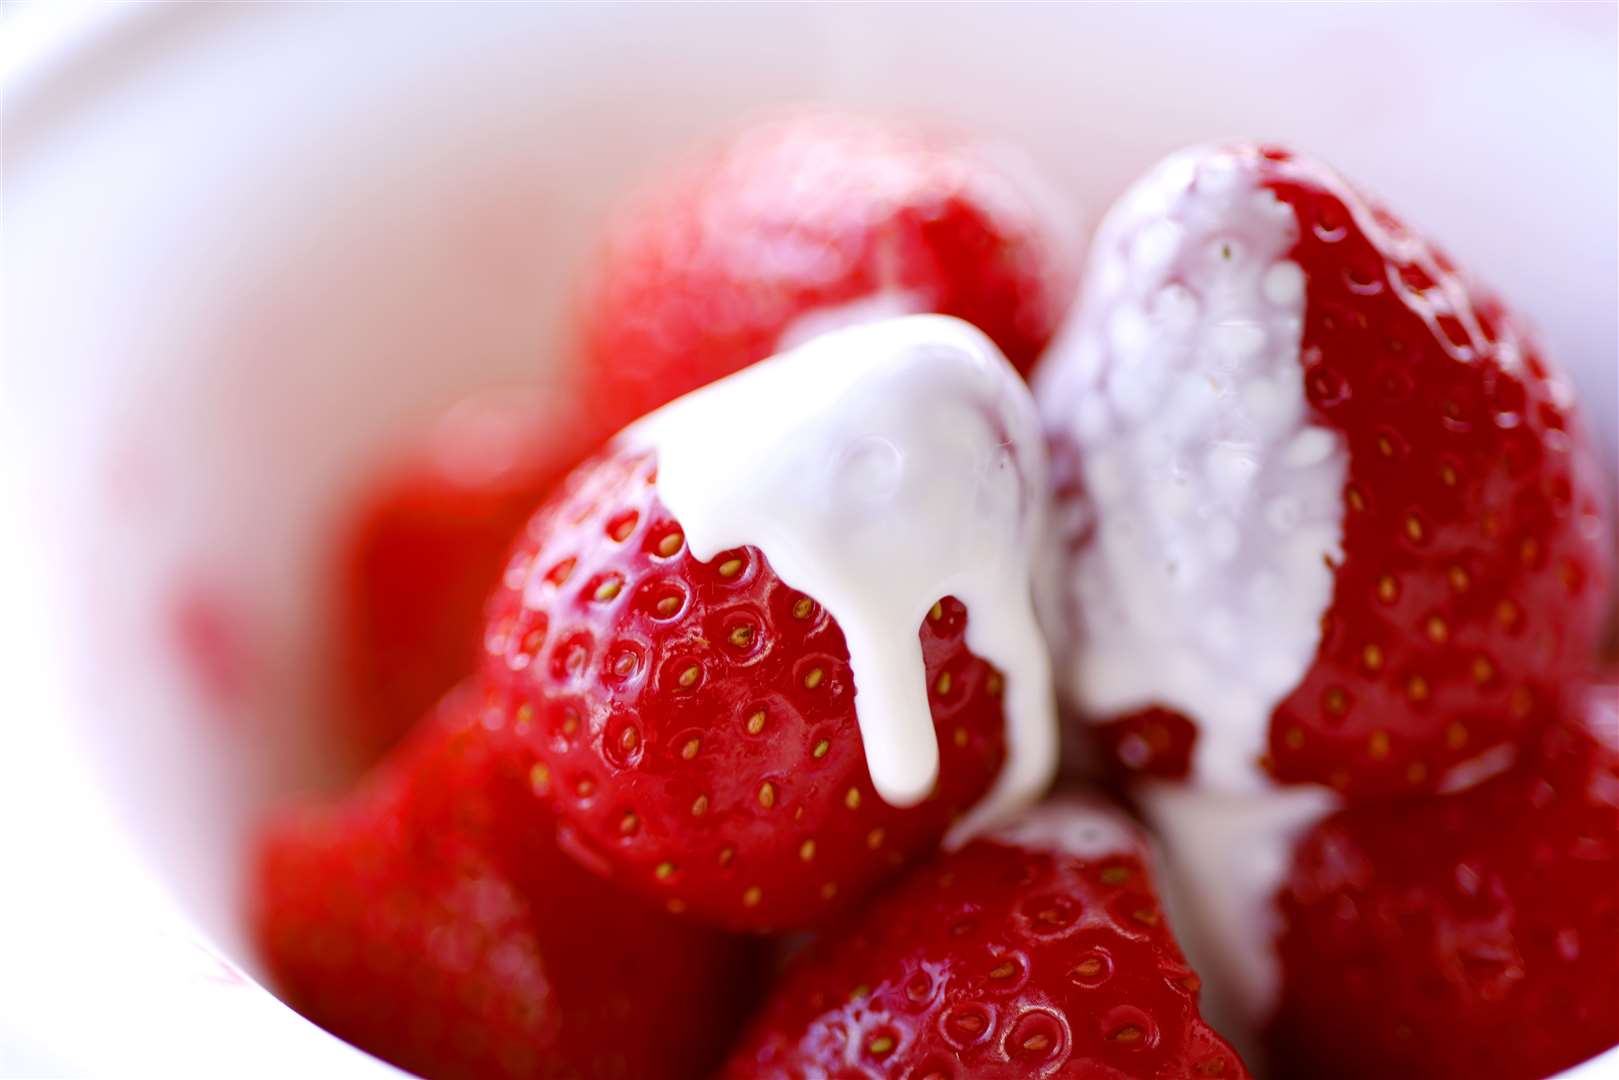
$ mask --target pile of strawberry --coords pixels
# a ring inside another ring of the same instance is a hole
[[[952,852],[940,850],[946,829],[993,785],[1006,754],[1002,675],[967,647],[968,608],[942,595],[918,630],[941,757],[936,790],[915,807],[891,807],[873,790],[855,717],[848,650],[837,622],[747,546],[699,561],[654,485],[656,460],[599,437],[656,406],[839,322],[923,310],[978,324],[1026,375],[1055,333],[1074,285],[1067,250],[1033,193],[974,146],[848,117],[807,114],[759,127],[651,189],[616,220],[583,307],[583,402],[564,430],[523,421],[539,412],[498,400],[462,414],[450,451],[419,454],[363,506],[344,551],[341,653],[354,748],[369,754],[409,732],[344,800],[283,813],[265,828],[250,883],[255,932],[279,992],[337,1035],[425,1077],[1241,1078],[1249,1069],[1199,1014],[1200,985],[1165,917],[1150,839],[1121,809],[1092,794],[1061,794]],[[1342,804],[1300,839],[1274,906],[1281,988],[1256,1061],[1278,1076],[1545,1076],[1619,1042],[1619,773],[1612,688],[1588,689],[1612,543],[1565,390],[1497,303],[1325,171],[1272,151],[1249,158],[1300,219],[1310,405],[1352,448],[1343,556],[1316,663],[1274,715],[1267,769],[1277,782],[1328,785]],[[1073,725],[1064,737],[1116,748],[1129,735],[1154,753],[1107,766],[1118,788],[1184,773],[1198,718],[1152,709]],[[1512,749],[1507,768],[1456,791],[1438,780],[1480,740]],[[1397,265],[1410,289],[1367,290],[1363,276]],[[469,469],[467,447],[498,447]]]

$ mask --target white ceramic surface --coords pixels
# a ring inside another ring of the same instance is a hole
[[[655,162],[762,105],[812,98],[956,121],[1022,143],[1076,204],[1095,211],[1135,173],[1177,145],[1236,133],[1273,137],[1326,156],[1436,235],[1540,324],[1551,352],[1574,371],[1611,461],[1615,436],[1616,160],[1615,19],[1613,6],[732,6],[190,4],[112,8],[5,26],[3,358],[0,365],[0,644],[6,725],[0,737],[0,1075],[357,1076],[388,1071],[294,1017],[245,977],[235,887],[243,828],[277,789],[310,777],[321,670],[317,554],[338,506],[389,440],[465,388],[551,371],[568,285],[605,204]],[[1611,1058],[1581,1076],[1619,1077]]]

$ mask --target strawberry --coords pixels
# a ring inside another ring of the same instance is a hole
[[[477,665],[483,602],[499,576],[511,538],[537,502],[592,446],[578,419],[547,420],[547,404],[536,391],[509,389],[471,396],[443,415],[421,441],[373,482],[344,526],[338,550],[338,646],[344,743],[355,759],[368,764],[396,741],[445,693]]]
[[[476,691],[460,688],[351,796],[335,806],[305,809],[276,820],[261,841],[253,880],[254,930],[272,975],[290,1004],[346,1040],[414,1072],[443,1078],[700,1077],[723,1049],[755,986],[753,944],[682,923],[620,895],[557,851],[552,822],[538,810],[519,751],[493,743]]]
[[[1124,1078],[1247,1077],[1234,1051],[1199,1017],[1197,976],[1188,967],[1167,925],[1155,889],[1145,837],[1119,812],[1091,798],[1066,796],[1035,808],[1010,827],[916,868],[846,925],[818,940],[787,972],[720,1074],[726,1080],[859,1076],[863,1078]]]
[[[836,324],[895,314],[932,312],[959,316],[985,331],[1020,371],[1027,371],[1049,339],[1071,284],[1064,245],[1023,177],[1012,174],[980,147],[862,118],[825,112],[789,114],[744,131],[706,158],[659,179],[617,216],[603,248],[582,308],[587,407],[618,425]]]
[[[1071,689],[1124,769],[1230,787],[1250,779],[1329,785],[1353,799],[1454,787],[1479,755],[1534,737],[1566,683],[1590,664],[1608,591],[1611,527],[1604,522],[1599,474],[1574,410],[1571,389],[1507,310],[1401,222],[1318,163],[1276,149],[1243,146],[1178,154],[1122,202],[1092,248],[1096,262],[1067,347],[1055,349],[1036,381],[1052,438],[1068,564],[1065,614]]]
[[[590,865],[668,906],[737,930],[807,927],[857,899],[887,873],[935,845],[951,821],[985,795],[1005,756],[1000,674],[966,649],[967,611],[953,598],[941,598],[919,630],[941,760],[937,785],[924,802],[901,810],[882,801],[873,788],[856,719],[848,650],[840,628],[814,599],[782,583],[756,547],[725,551],[706,563],[695,559],[653,484],[656,463],[649,452],[616,445],[581,467],[527,524],[489,608],[485,684],[502,695],[511,725],[544,766],[539,780],[569,832],[569,850]]]
[[[1619,689],[1608,684],[1589,724],[1575,720],[1552,727],[1518,766],[1463,792],[1425,799],[1351,807],[1324,820],[1300,841],[1279,901],[1285,924],[1278,943],[1283,989],[1268,1040],[1284,1075],[1330,1078],[1380,1076],[1529,1080],[1550,1075],[1619,1042],[1619,734],[1615,727]]]

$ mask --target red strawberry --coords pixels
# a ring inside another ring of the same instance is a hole
[[[334,1033],[401,1066],[434,1078],[697,1077],[722,1050],[754,989],[752,944],[681,923],[620,895],[557,851],[550,819],[538,811],[520,751],[494,746],[474,690],[456,690],[432,717],[345,802],[279,819],[262,840],[253,885],[254,929],[271,973],[290,1003]]]
[[[1268,1039],[1284,1075],[1330,1078],[1381,1076],[1530,1080],[1552,1074],[1619,1042],[1619,713],[1619,690],[1609,684],[1590,725],[1572,722],[1550,729],[1532,755],[1510,771],[1455,795],[1350,808],[1327,819],[1302,838],[1279,901],[1285,924],[1279,943],[1283,993]]]
[[[1166,923],[1156,894],[1145,838],[1121,813],[1097,801],[1069,796],[1038,807],[1012,827],[917,868],[844,927],[816,943],[785,976],[720,1075],[734,1080],[815,1077],[910,1078],[1118,1078],[1247,1077],[1247,1072],[1230,1047],[1202,1021],[1197,1007],[1199,980],[1187,965]]]
[[[1138,582],[1130,558],[1177,579],[1162,595],[1192,596],[1199,587],[1240,611],[1233,634],[1223,605],[1206,601],[1132,620],[1128,603],[1076,585],[1069,591],[1081,641],[1165,644],[1140,671],[1164,683],[1203,664],[1203,680],[1177,696],[1144,683],[1089,711],[1124,767],[1165,777],[1197,772],[1200,745],[1234,726],[1214,717],[1238,670],[1248,696],[1267,661],[1286,656],[1281,676],[1229,709],[1255,713],[1240,767],[1284,781],[1328,784],[1353,797],[1435,790],[1456,782],[1455,769],[1484,752],[1532,737],[1566,682],[1590,664],[1609,586],[1610,527],[1603,522],[1599,475],[1574,411],[1571,390],[1500,303],[1467,279],[1441,254],[1322,165],[1280,150],[1243,147],[1187,153],[1167,162],[1098,237],[1089,298],[1082,298],[1075,347],[1056,351],[1042,375],[1077,581]],[[1209,417],[1205,442],[1166,452],[1148,428],[1168,415]],[[1227,268],[1218,289],[1179,283],[1217,263]],[[1307,471],[1324,459],[1345,463],[1329,481]],[[1271,443],[1265,417],[1297,415]],[[1284,236],[1279,251],[1261,250],[1269,233]],[[1319,576],[1320,603],[1301,608]],[[1242,497],[1208,496],[1223,482]]]
[[[396,741],[446,692],[476,666],[483,604],[500,573],[512,537],[539,499],[592,448],[579,420],[546,418],[553,410],[533,390],[511,389],[484,393],[465,400],[441,418],[423,442],[376,481],[345,526],[340,546],[339,630],[345,743],[362,762],[370,762]]]
[[[891,869],[934,846],[952,819],[984,795],[1005,758],[1000,676],[965,647],[965,607],[944,597],[919,630],[941,756],[939,780],[930,798],[905,810],[888,805],[873,790],[855,717],[849,656],[841,630],[816,602],[782,583],[756,548],[727,551],[706,563],[695,560],[653,485],[655,462],[646,452],[612,448],[580,468],[528,523],[488,613],[486,683],[505,694],[512,725],[545,765],[543,780],[579,858],[676,910],[688,910],[727,927],[753,929],[806,927],[858,898]]]
[[[621,424],[687,392],[780,351],[785,335],[801,341],[815,324],[894,314],[932,312],[959,316],[985,331],[1021,372],[1028,369],[1048,341],[1067,298],[1070,281],[1064,248],[1024,183],[976,147],[853,116],[808,111],[747,129],[711,156],[663,178],[621,213],[606,242],[583,312],[588,407]]]

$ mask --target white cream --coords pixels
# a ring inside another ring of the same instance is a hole
[[[1336,796],[1321,788],[1289,787],[1264,792],[1231,794],[1202,791],[1181,784],[1155,782],[1142,785],[1137,793],[1142,812],[1164,852],[1163,892],[1172,923],[1187,958],[1204,982],[1202,1005],[1207,1020],[1251,1061],[1260,1030],[1276,1006],[1281,981],[1274,942],[1280,926],[1275,900],[1290,868],[1294,846],[1302,834],[1336,808]]]
[[[1610,748],[1619,749],[1619,696],[1613,682],[1601,682],[1585,695],[1588,711],[1588,725],[1597,737]]]
[[[1033,402],[1018,376],[987,337],[960,320],[925,314],[857,326],[828,334],[679,399],[631,427],[623,437],[657,451],[657,494],[681,524],[693,555],[706,560],[733,546],[755,545],[783,580],[819,601],[840,626],[849,649],[858,721],[875,789],[891,805],[912,805],[926,797],[937,779],[939,759],[918,632],[931,606],[951,594],[968,606],[967,645],[1004,673],[1008,760],[990,793],[951,833],[957,843],[1037,798],[1055,773],[1057,742],[1048,655],[1031,605],[1031,561],[1044,528],[1046,469],[1043,440]]]
[[[1099,796],[1069,793],[1039,803],[993,831],[988,837],[1005,844],[1033,851],[1065,854],[1081,860],[1092,861],[1116,854],[1132,854],[1149,860],[1150,855],[1145,836],[1137,825],[1116,806]]]
[[[787,325],[777,342],[776,352],[785,352],[798,347],[824,334],[851,327],[925,312],[928,304],[919,293],[890,289],[883,289],[844,303],[810,310]]]
[[[1226,152],[1198,148],[1170,157],[1127,192],[1100,227],[1079,304],[1038,372],[1036,396],[1049,434],[1077,446],[1087,501],[1068,508],[1055,523],[1050,623],[1061,685],[1084,712],[1099,719],[1158,703],[1197,722],[1192,782],[1223,790],[1253,790],[1266,784],[1257,761],[1265,751],[1270,714],[1305,674],[1318,648],[1321,616],[1331,600],[1334,573],[1325,560],[1340,558],[1347,448],[1337,433],[1310,423],[1300,353],[1305,297],[1303,271],[1287,259],[1298,229],[1291,209],[1245,177]]]

